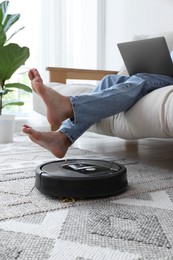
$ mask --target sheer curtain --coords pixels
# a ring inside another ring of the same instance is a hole
[[[31,55],[27,63],[27,67],[38,67],[44,75],[46,75],[45,68],[48,66],[58,66],[84,68],[104,68],[104,50],[105,32],[104,30],[105,26],[104,22],[105,10],[105,0],[24,0],[11,0],[10,3],[11,13],[17,12],[21,14],[20,22],[21,26],[25,26],[25,29],[15,36],[17,41],[21,45],[27,45],[30,49]],[[20,26],[16,24],[17,28]]]
[[[41,0],[41,19],[40,42],[40,50],[39,55],[40,67],[45,76],[45,66],[56,66],[78,68],[104,68],[104,39],[105,33],[104,28],[105,0]]]
[[[52,66],[92,69],[100,69],[104,68],[104,41],[105,37],[104,26],[105,4],[105,0],[24,0],[10,0],[10,13],[21,13],[20,23],[16,23],[16,29],[25,25],[24,29],[16,35],[14,40],[20,44],[18,45],[28,46],[30,49],[30,57],[27,61],[24,68],[25,72],[30,68],[34,67],[38,68],[45,82],[48,82],[48,73],[45,67]],[[23,113],[32,119],[34,113],[32,111],[32,99],[27,101],[24,112],[19,109],[19,113]],[[32,125],[39,121],[38,119],[36,120],[32,120]]]

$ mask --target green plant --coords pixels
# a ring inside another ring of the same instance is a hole
[[[8,81],[16,71],[16,70],[22,66],[29,57],[30,56],[29,49],[28,47],[20,47],[18,44],[14,43],[8,43],[14,35],[24,28],[24,27],[21,28],[16,31],[9,37],[7,37],[7,33],[8,31],[13,25],[15,23],[19,20],[20,16],[20,14],[8,14],[8,9],[10,1],[3,1],[0,5],[0,115],[2,114],[2,110],[4,106],[11,105],[15,105],[20,106],[24,104],[23,102],[9,102],[4,104],[3,101],[3,96],[8,94],[10,92],[15,90],[13,89],[20,89],[28,92],[32,92],[31,88],[24,84],[18,83],[9,83]]]

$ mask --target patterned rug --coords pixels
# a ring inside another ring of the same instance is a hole
[[[119,163],[123,163],[127,167],[129,187],[127,191],[117,196],[106,198],[91,200],[79,200],[75,202],[70,201],[64,202],[62,200],[49,197],[42,194],[34,187],[35,179],[35,175],[34,170],[39,164],[56,159],[50,153],[38,146],[32,143],[26,136],[21,135],[15,137],[13,144],[0,145],[0,260],[11,260],[15,259],[22,260],[47,260],[103,260],[166,259],[173,259],[173,172],[166,170],[140,164],[135,161],[129,161],[124,158],[118,160]],[[88,158],[116,160],[106,155],[101,155],[71,147],[65,158]]]

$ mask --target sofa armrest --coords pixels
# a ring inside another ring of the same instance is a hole
[[[51,67],[47,67],[46,69],[49,73],[49,81],[52,82],[57,82],[61,83],[66,84],[67,79],[74,79],[91,80],[100,80],[105,76],[109,74],[116,74],[119,72],[117,71],[100,70],[76,69],[69,68]]]

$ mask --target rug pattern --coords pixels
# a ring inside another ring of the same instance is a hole
[[[0,259],[5,260],[11,260],[15,259],[24,260],[30,259],[51,260],[112,260],[116,259],[120,260],[167,259],[173,259],[173,172],[171,171],[140,164],[134,161],[129,161],[124,158],[118,160],[126,166],[128,173],[129,188],[126,192],[113,197],[91,200],[79,200],[74,203],[70,201],[63,203],[61,199],[51,198],[40,193],[34,186],[35,180],[35,175],[34,170],[39,164],[56,159],[49,152],[34,144],[26,137],[21,134],[15,137],[13,144],[0,145],[0,255]],[[110,156],[97,154],[71,147],[67,153],[66,158],[90,158],[110,160],[117,160]]]

